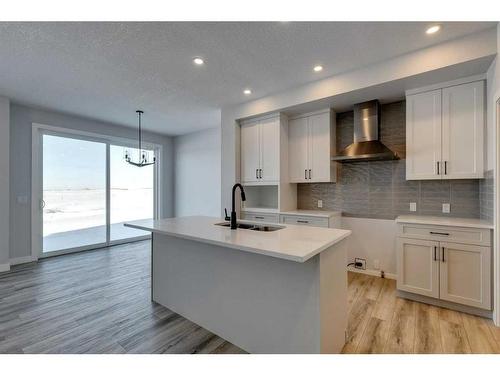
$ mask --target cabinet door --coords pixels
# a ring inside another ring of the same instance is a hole
[[[308,182],[306,172],[309,168],[308,163],[308,123],[307,118],[297,118],[289,121],[288,128],[289,135],[288,150],[289,174],[290,182]]]
[[[320,114],[311,116],[308,118],[309,122],[309,170],[310,168],[309,182],[331,182],[331,169],[332,164],[331,160],[331,145],[330,122],[330,113],[322,113]]]
[[[260,166],[261,170],[260,181],[267,182],[278,182],[279,180],[280,165],[279,161],[280,149],[280,122],[279,118],[264,119],[260,123],[260,143],[261,145],[260,150],[261,154],[260,161]]]
[[[406,103],[406,180],[441,179],[442,168],[441,163],[441,90],[431,91],[407,96]]]
[[[248,123],[241,126],[241,178],[241,182],[254,182],[258,181],[258,170],[260,167],[260,149],[259,122],[254,122],[252,123]]]
[[[439,245],[438,241],[430,241],[402,238],[398,238],[397,255],[397,275],[397,289],[431,297],[439,298],[439,259],[438,255]]]
[[[442,89],[442,143],[443,179],[483,178],[484,151],[484,89],[483,82],[479,81]]]
[[[485,309],[491,309],[491,277],[490,273],[491,259],[490,248],[488,247],[440,242],[441,263],[440,261],[440,298],[444,300]]]

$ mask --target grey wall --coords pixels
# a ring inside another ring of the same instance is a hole
[[[8,269],[9,257],[9,206],[10,202],[9,193],[9,149],[10,145],[9,140],[10,127],[9,123],[10,111],[9,99],[0,96],[0,272]]]
[[[221,165],[221,135],[220,128],[216,128],[192,133],[174,138],[175,152],[175,216],[203,215],[220,217]]]
[[[32,126],[33,122],[60,127],[134,139],[138,136],[134,129],[57,112],[33,108],[21,105],[11,104],[10,129],[10,167],[11,171],[10,178],[10,233],[11,239],[10,258],[16,258],[29,256],[31,252],[31,182]],[[162,170],[163,180],[162,213],[164,217],[173,216],[173,141],[170,137],[145,132],[144,140],[163,144],[163,157]],[[27,204],[18,202],[18,196],[28,196]]]
[[[386,219],[394,219],[397,215],[410,213],[409,202],[417,202],[417,214],[480,218],[480,193],[478,180],[418,181],[405,181],[405,101],[381,105],[380,139],[383,143],[401,156],[401,160],[354,163],[340,165],[337,184],[298,184],[298,207],[305,209],[317,209],[317,199],[323,199],[323,209],[343,210],[344,216]],[[353,129],[353,111],[337,114],[337,149],[341,149],[352,143]],[[442,203],[451,203],[451,214],[442,214]]]

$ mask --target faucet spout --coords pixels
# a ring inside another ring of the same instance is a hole
[[[241,200],[245,202],[246,198],[243,186],[239,183],[237,183],[233,186],[232,191],[232,202],[231,219],[231,223],[230,228],[233,229],[237,229],[236,211],[235,206],[235,196],[236,188],[240,188],[241,196]]]

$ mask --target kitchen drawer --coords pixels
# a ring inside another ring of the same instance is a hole
[[[466,244],[480,245],[489,246],[491,243],[491,233],[489,229],[462,227],[438,226],[431,225],[411,224],[402,223],[398,225],[398,233],[399,237],[451,242]]]
[[[281,223],[287,224],[300,225],[305,225],[317,227],[324,227],[329,228],[329,218],[313,217],[307,216],[285,215],[281,215],[281,220],[280,218]]]
[[[244,220],[263,222],[276,223],[279,223],[278,214],[268,213],[246,212],[242,212],[241,215],[241,219]]]

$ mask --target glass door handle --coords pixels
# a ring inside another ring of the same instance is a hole
[[[44,200],[42,199],[41,198],[40,205],[41,209],[44,209],[46,204]]]

